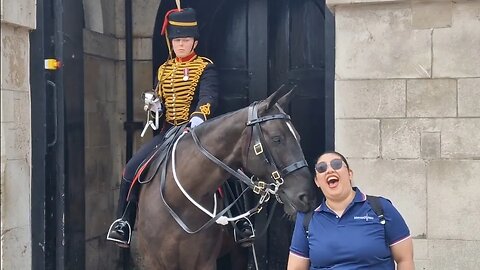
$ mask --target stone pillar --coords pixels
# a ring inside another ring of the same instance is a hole
[[[336,29],[335,137],[337,150],[345,154],[351,162],[354,173],[354,183],[367,193],[380,195],[390,198],[406,219],[414,239],[416,269],[477,269],[480,262],[480,237],[475,233],[480,225],[480,199],[476,191],[480,190],[480,183],[477,178],[480,173],[480,86],[480,1],[360,0],[327,0],[327,5],[335,13]]]
[[[28,0],[2,0],[1,5],[1,102],[1,118],[0,123],[1,127],[1,168],[0,172],[1,184],[0,198],[1,210],[1,250],[0,269],[31,269],[31,224],[30,211],[31,159],[30,78],[29,31],[35,28],[35,2]]]

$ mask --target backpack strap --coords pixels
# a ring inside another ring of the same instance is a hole
[[[385,225],[386,220],[385,220],[383,208],[380,202],[380,197],[377,196],[367,195],[367,200],[371,206],[373,210],[378,217],[382,225]]]
[[[313,213],[313,210],[308,212],[304,215],[303,225],[306,237],[307,239],[309,235],[309,225],[312,218],[314,211]]]

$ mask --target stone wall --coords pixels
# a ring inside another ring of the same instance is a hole
[[[29,40],[29,31],[35,27],[35,3],[27,0],[1,0],[1,87],[0,91],[1,97],[0,101],[1,115],[0,125],[1,159],[0,179],[1,183],[0,197],[1,213],[1,248],[0,269],[31,269],[31,228],[30,205],[31,167],[30,91],[29,56],[30,45]]]
[[[84,57],[85,113],[85,205],[86,269],[113,269],[119,256],[119,250],[109,243],[106,243],[106,232],[113,218],[115,192],[114,191],[120,178],[121,168],[125,154],[121,146],[125,145],[122,125],[125,112],[123,103],[116,101],[125,97],[124,92],[117,90],[117,69],[116,61],[118,54],[118,41],[113,37],[86,30],[84,30],[84,47],[85,53]]]
[[[477,192],[480,188],[478,177],[480,170],[480,84],[480,1],[438,1],[326,0],[330,8],[335,13],[336,29],[335,137],[337,150],[345,154],[350,161],[354,172],[354,181],[365,193],[381,195],[390,198],[406,219],[414,239],[416,269],[448,270],[455,269],[477,269],[480,262],[480,238],[476,232],[480,226],[480,200]]]
[[[85,129],[86,147],[85,151],[86,169],[86,269],[120,269],[122,264],[120,249],[110,242],[107,243],[105,239],[108,228],[115,218],[115,210],[118,198],[118,191],[121,175],[126,159],[126,133],[122,126],[126,120],[126,97],[124,1],[120,0],[112,1],[84,0],[85,18],[84,42],[85,96]],[[152,37],[156,14],[159,4],[157,0],[132,1],[133,43],[133,89],[134,121],[143,121],[145,116],[141,99],[141,93],[152,87]],[[149,131],[143,140],[138,131],[134,136],[134,150],[151,137]]]

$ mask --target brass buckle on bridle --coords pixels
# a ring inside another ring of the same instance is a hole
[[[266,187],[266,183],[262,181],[257,182],[253,187],[253,192],[257,194],[258,194],[262,193],[265,189]]]
[[[255,154],[257,155],[261,155],[259,154],[263,153],[263,148],[261,143],[258,143],[253,146]]]
[[[284,182],[283,178],[281,178],[280,173],[279,175],[278,171],[273,171],[271,175],[275,182],[278,186],[282,185]]]

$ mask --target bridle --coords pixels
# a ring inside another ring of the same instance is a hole
[[[175,166],[175,150],[177,144],[186,133],[182,134],[174,143],[172,154],[172,170],[176,184],[187,198],[198,208],[211,217],[209,221],[196,230],[190,229],[171,208],[164,198],[162,189],[160,192],[161,197],[167,208],[172,216],[181,227],[188,233],[196,233],[216,222],[218,224],[225,225],[229,222],[235,221],[252,215],[258,213],[262,209],[262,205],[269,200],[271,194],[275,195],[278,202],[283,203],[278,196],[278,191],[280,187],[284,182],[284,177],[304,167],[309,166],[304,158],[280,169],[278,168],[277,164],[266,143],[262,130],[261,124],[272,120],[283,120],[288,124],[291,116],[287,115],[277,104],[280,113],[258,117],[258,102],[253,102],[248,109],[248,118],[246,126],[251,128],[249,132],[249,139],[246,144],[245,150],[247,155],[252,151],[257,156],[261,156],[267,165],[271,182],[261,181],[263,180],[253,181],[254,178],[259,179],[255,176],[249,177],[241,170],[236,171],[210,153],[201,143],[193,128],[190,132],[195,144],[202,154],[203,154],[214,163],[221,167],[234,177],[242,182],[255,193],[260,195],[259,202],[255,207],[240,215],[230,218],[223,215],[241,198],[241,196],[248,190],[246,189],[231,203],[220,212],[216,214],[216,197],[214,194],[214,212],[212,213],[204,208],[190,197],[183,188],[177,178]],[[250,148],[251,144],[254,147]]]
[[[257,101],[248,107],[248,119],[246,125],[252,127],[250,130],[250,138],[247,149],[247,157],[250,150],[250,146],[253,142],[253,151],[256,156],[261,156],[268,167],[269,174],[273,182],[271,183],[267,183],[263,181],[257,181],[256,185],[252,188],[255,193],[260,194],[265,190],[276,196],[277,201],[283,204],[278,195],[278,189],[284,182],[284,177],[308,165],[305,159],[293,163],[278,170],[278,166],[265,141],[261,126],[261,123],[276,119],[281,119],[288,122],[291,120],[290,116],[283,112],[283,111],[277,104],[277,107],[281,113],[259,117],[258,114]]]

